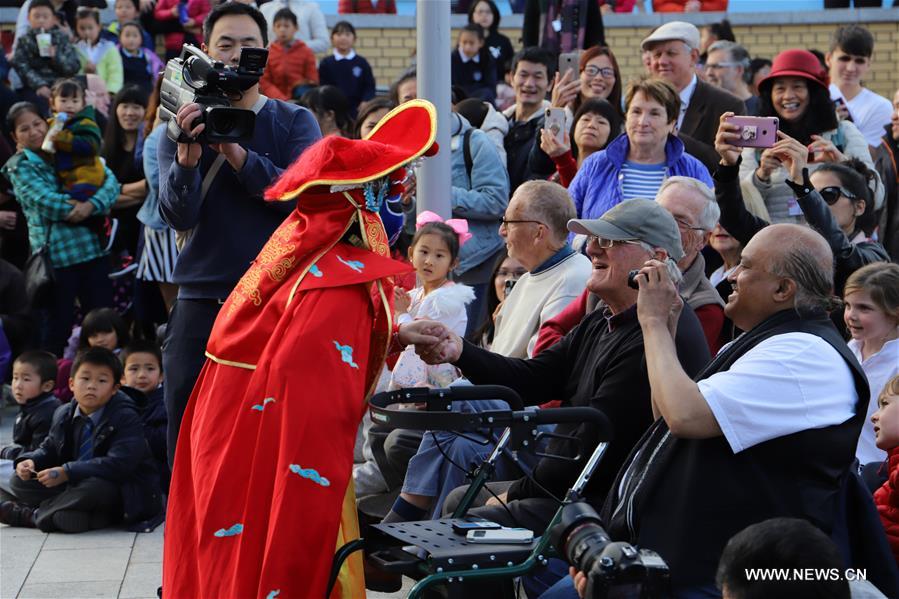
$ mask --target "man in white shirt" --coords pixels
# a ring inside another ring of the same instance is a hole
[[[831,97],[837,104],[838,115],[842,118],[850,118],[863,135],[870,146],[878,146],[886,125],[890,122],[892,108],[889,100],[864,87],[863,80],[870,68],[874,45],[874,36],[862,25],[848,25],[839,27],[834,34],[829,51],[826,55],[825,59],[828,66],[831,83],[829,87]]]
[[[663,264],[650,261],[636,278],[640,288],[636,310],[643,332],[654,414],[658,419],[622,469],[606,504],[611,538],[625,540],[656,550],[669,565],[674,596],[713,591],[718,558],[730,537],[750,524],[775,517],[804,517],[828,534],[838,526],[839,496],[852,467],[858,435],[865,418],[868,388],[863,371],[827,316],[833,285],[832,252],[823,237],[811,228],[782,223],[764,228],[744,247],[740,264],[730,278],[735,287],[724,311],[745,334],[723,348],[703,373],[692,379],[680,368],[671,331],[680,300]]]
[[[269,39],[275,39],[273,28],[274,24],[274,16],[281,8],[289,8],[297,17],[298,30],[295,37],[305,43],[316,55],[328,50],[330,44],[328,31],[323,13],[317,3],[304,0],[273,0],[263,5],[260,10],[265,17],[269,27]]]

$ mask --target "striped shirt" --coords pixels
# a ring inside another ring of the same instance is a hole
[[[621,167],[621,173],[619,177],[621,182],[623,201],[637,198],[654,199],[666,176],[666,164],[655,164],[651,165],[639,164],[626,160]]]

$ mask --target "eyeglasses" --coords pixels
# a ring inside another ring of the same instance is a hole
[[[589,235],[587,238],[588,243],[595,243],[600,249],[608,249],[616,245],[629,244],[640,245],[640,242],[635,240],[613,240],[594,235]]]
[[[833,205],[843,196],[851,200],[856,200],[857,196],[838,186],[829,186],[819,190],[820,195],[827,205]]]
[[[706,231],[701,227],[693,226],[689,223],[681,218],[676,217],[673,219],[677,222],[678,226],[688,230],[699,231]]]
[[[507,227],[512,224],[528,223],[532,223],[541,225],[545,225],[541,221],[533,220],[524,220],[506,219],[504,216],[501,220],[501,226]]]
[[[598,75],[600,75],[604,78],[608,79],[613,78],[615,74],[613,69],[608,67],[604,67],[600,68],[592,65],[588,65],[590,66],[585,67],[583,71],[584,75],[588,78],[594,78]]]
[[[720,63],[707,63],[705,66],[706,69],[711,70],[717,70],[725,68],[729,68],[739,66],[740,63],[734,62],[722,62]]]

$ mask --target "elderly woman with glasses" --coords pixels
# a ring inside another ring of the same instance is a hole
[[[882,244],[870,238],[876,224],[873,207],[873,193],[871,186],[877,175],[861,160],[853,158],[840,162],[824,162],[809,176],[808,151],[806,145],[778,131],[779,139],[772,148],[780,158],[786,173],[785,185],[789,188],[806,222],[825,237],[834,255],[834,287],[836,295],[842,296],[843,286],[851,273],[865,265],[874,262],[891,261]],[[721,210],[720,224],[738,241],[744,246],[757,231],[769,224],[767,220],[751,213],[744,202],[738,177],[740,148],[732,144],[740,136],[739,127],[725,121],[733,113],[725,113],[721,116],[715,147],[721,158],[721,165],[715,175],[716,198]]]

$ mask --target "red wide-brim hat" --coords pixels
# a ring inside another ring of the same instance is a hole
[[[437,153],[436,134],[436,108],[429,101],[417,99],[407,102],[389,112],[363,140],[352,140],[334,135],[323,138],[304,151],[275,184],[266,191],[265,199],[285,201],[291,200],[306,191],[319,186],[336,187],[347,189],[380,179],[422,156],[429,156]]]
[[[773,80],[779,77],[786,77],[790,76],[802,78],[827,89],[829,84],[829,75],[814,54],[804,49],[789,49],[778,54],[773,60],[771,69],[768,75],[758,82],[758,89],[772,84]]]

